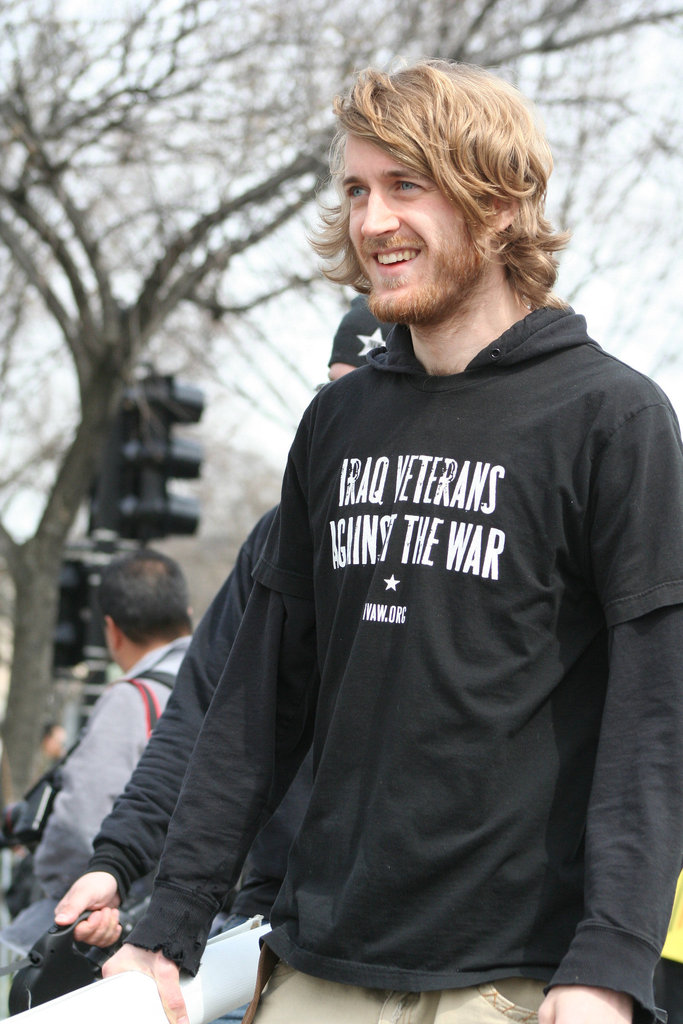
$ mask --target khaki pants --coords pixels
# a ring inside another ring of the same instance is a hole
[[[543,982],[519,978],[510,978],[470,988],[417,993],[394,992],[363,988],[321,980],[299,972],[279,961],[275,967],[261,998],[253,1024],[506,1024],[536,1024],[538,1008],[543,1000]]]

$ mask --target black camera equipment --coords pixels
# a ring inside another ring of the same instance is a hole
[[[8,999],[8,1010],[12,1016],[94,982],[100,979],[102,964],[119,949],[137,921],[143,914],[149,902],[149,896],[139,902],[123,907],[120,916],[122,931],[118,940],[111,946],[105,949],[79,942],[74,939],[73,932],[77,924],[88,917],[91,911],[85,911],[71,925],[65,926],[54,925],[38,939],[24,959],[3,969],[0,974],[10,970],[14,975]]]
[[[0,847],[24,846],[29,849],[34,849],[40,840],[56,796],[61,787],[61,766],[63,762],[59,762],[39,779],[26,794],[23,799],[6,807],[3,812],[0,828]]]
[[[11,1017],[64,993],[84,986],[101,977],[101,964],[107,955],[103,950],[95,951],[102,956],[91,957],[84,946],[78,946],[73,939],[73,928],[89,913],[84,913],[72,925],[62,928],[55,925],[34,944],[27,957],[15,974],[8,999],[8,1008]]]

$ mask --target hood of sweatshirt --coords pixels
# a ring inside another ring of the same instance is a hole
[[[541,308],[530,313],[522,320],[516,323],[477,354],[463,372],[470,373],[494,366],[506,367],[565,349],[587,344],[600,348],[589,336],[585,318],[570,308],[563,310]],[[367,355],[368,363],[377,370],[406,374],[428,375],[414,354],[410,330],[405,325],[397,324],[391,330],[385,344],[374,349]]]

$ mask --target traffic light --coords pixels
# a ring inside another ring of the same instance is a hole
[[[53,649],[53,664],[55,669],[72,667],[84,659],[84,652],[86,625],[86,619],[88,611],[88,591],[87,570],[83,562],[66,558],[60,567],[59,580],[59,600],[57,620],[55,625]]]
[[[199,503],[195,498],[172,493],[167,486],[170,479],[196,479],[200,474],[203,453],[201,445],[185,438],[172,436],[175,425],[199,422],[204,408],[204,396],[201,390],[191,385],[177,381],[174,377],[152,374],[127,389],[116,416],[105,450],[101,468],[91,504],[90,533],[107,529],[123,537],[145,542],[172,534],[190,535],[196,531],[199,521]]]
[[[102,566],[107,564],[111,557],[111,553],[104,553],[89,545],[78,548],[68,549],[60,567],[58,611],[53,637],[53,669],[70,668],[86,660],[106,663],[107,654],[102,621],[97,604],[96,593],[99,586]]]

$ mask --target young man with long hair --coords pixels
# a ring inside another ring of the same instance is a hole
[[[294,772],[312,742],[314,778],[309,807],[293,846],[264,947],[262,979],[273,974],[247,1016],[261,1024],[475,1024],[537,1020],[542,1024],[639,1024],[655,1020],[651,980],[668,922],[683,837],[683,774],[672,753],[683,728],[683,531],[683,460],[678,425],[668,399],[654,383],[607,354],[588,336],[584,319],[553,294],[557,254],[567,239],[551,229],[543,209],[552,156],[529,105],[511,85],[481,69],[426,60],[391,74],[367,69],[335,104],[339,127],[331,164],[338,195],[314,241],[329,277],[367,294],[374,316],[397,325],[362,368],[318,394],[303,417],[290,453],[278,515],[257,568],[249,605],[204,725],[171,826],[149,912],[107,970],[142,969],[156,976],[170,1021],[184,1021],[177,965],[196,971],[212,914],[273,794],[271,780]],[[224,721],[230,721],[234,743],[222,744]]]

